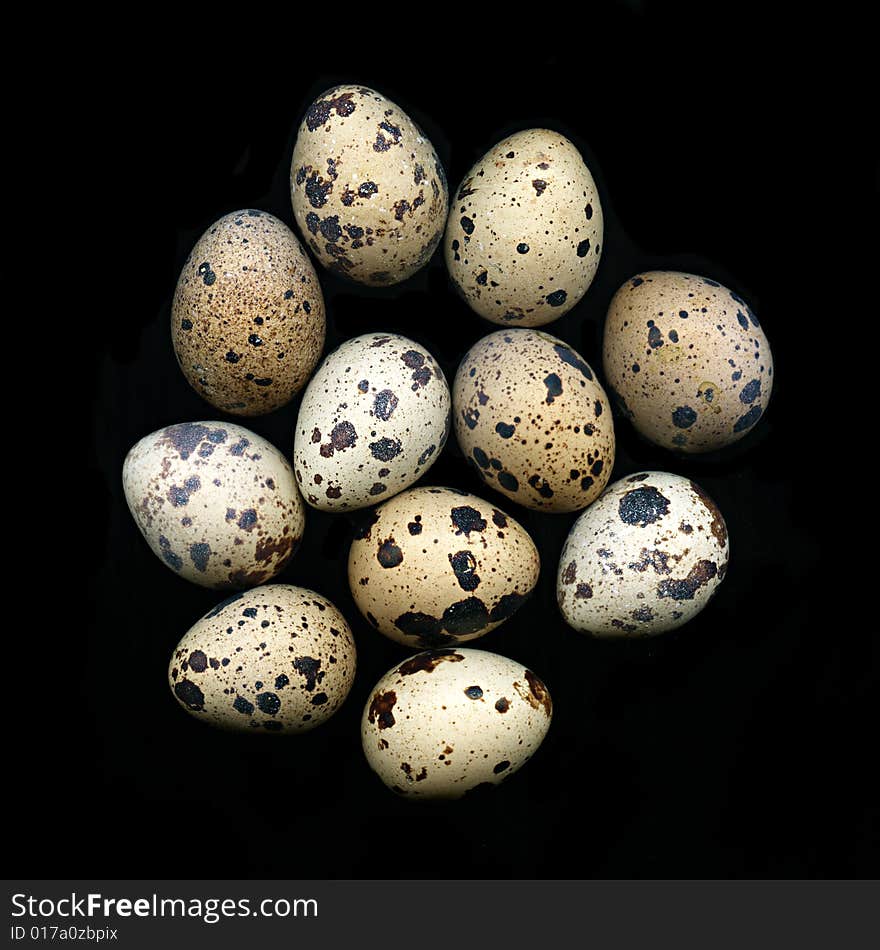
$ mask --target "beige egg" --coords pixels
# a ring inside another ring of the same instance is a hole
[[[326,91],[311,104],[299,128],[292,159],[290,187],[294,214],[303,236],[322,265],[354,281],[373,286],[394,285],[411,276],[430,260],[442,236],[448,209],[448,191],[444,170],[429,139],[401,108],[376,91],[359,85],[342,85]]]
[[[639,432],[652,442],[674,451],[697,453],[720,449],[743,438],[761,418],[769,401],[773,380],[773,361],[769,345],[754,313],[742,298],[709,278],[671,271],[652,271],[632,277],[616,292],[608,311],[604,333],[603,357],[606,380],[621,409]]]
[[[595,181],[576,147],[559,133],[544,129],[531,129],[514,134],[497,144],[470,169],[455,196],[444,238],[445,259],[451,278],[471,308],[483,318],[506,326],[531,327],[547,324],[569,311],[586,294],[598,268],[603,238],[603,213]]]
[[[535,588],[540,570],[539,554],[530,536],[513,518],[486,501],[459,489],[419,487],[403,492],[377,508],[369,525],[361,530],[351,546],[348,563],[349,584],[358,609],[377,630],[399,643],[415,648],[470,641],[489,632],[511,616]]]
[[[348,340],[325,359],[306,388],[299,410],[294,441],[294,469],[303,494],[310,505],[327,511],[350,510],[378,503],[408,487],[434,463],[445,445],[449,430],[450,392],[441,368],[421,345],[396,334],[369,334]]]
[[[399,794],[414,798],[459,798],[476,787],[500,784],[527,762],[544,739],[552,717],[552,701],[546,685],[530,670],[508,658],[482,650],[446,648],[419,653],[388,672],[373,689],[362,716],[362,741],[367,760],[384,784]]]
[[[241,210],[219,219],[198,240],[182,269],[173,300],[171,326],[173,347],[182,371],[190,385],[213,406],[231,414],[249,416],[267,413],[286,404],[305,384],[320,357],[324,344],[326,325],[323,297],[313,265],[292,231],[283,222],[263,211]]]
[[[599,637],[645,637],[662,633],[684,625],[706,606],[726,574],[729,557],[729,541],[725,521],[712,499],[696,484],[681,476],[660,472],[642,472],[617,481],[573,524],[560,558],[557,585],[558,604],[567,623],[577,630]]]
[[[129,452],[123,464],[123,487],[130,512],[152,551],[178,575],[202,586],[218,589],[240,589],[260,584],[279,574],[294,553],[304,531],[304,506],[289,462],[271,443],[241,426],[223,422],[192,422],[169,426],[144,437]]]
[[[243,732],[301,733],[312,729],[329,719],[345,701],[354,680],[356,663],[355,641],[343,616],[330,601],[311,590],[280,584],[264,586],[232,597],[213,608],[184,635],[173,654],[169,667],[169,683],[178,703],[198,720],[219,728]]]
[[[453,418],[460,447],[488,484],[527,508],[566,513],[587,506],[600,494],[609,479],[614,461],[615,439],[608,399],[588,364],[568,344],[545,333],[527,329],[500,330],[481,339],[468,351],[459,367],[453,386]]]

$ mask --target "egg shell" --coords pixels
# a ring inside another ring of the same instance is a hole
[[[703,489],[684,477],[662,472],[637,473],[614,483],[574,524],[562,550],[557,579],[557,599],[564,618],[574,629],[599,637],[647,637],[680,627],[701,611],[716,592],[727,571],[729,556],[728,530],[719,509]]]
[[[502,623],[518,609],[536,585],[540,568],[539,554],[530,536],[512,517],[477,496],[452,488],[420,487],[403,492],[377,508],[370,524],[359,532],[351,546],[348,563],[349,584],[357,607],[374,627],[393,640],[414,648],[460,643],[479,638]]]
[[[411,276],[428,262],[442,238],[448,209],[448,191],[445,173],[432,144],[422,131],[400,107],[372,89],[357,85],[340,85],[325,92],[310,105],[299,128],[292,158],[290,186],[294,215],[305,240],[323,266],[356,282],[373,286],[394,285]]]
[[[240,589],[260,584],[277,575],[292,557],[303,534],[305,510],[290,464],[274,446],[246,428],[225,422],[188,422],[167,427],[142,438],[129,452],[123,464],[123,488],[131,514],[153,552],[179,576],[202,586],[218,589]]]
[[[445,258],[451,279],[471,308],[487,320],[508,326],[529,327],[544,325],[564,315],[585,295],[597,271],[603,238],[603,213],[596,184],[579,151],[568,139],[554,131],[538,128],[519,132],[498,143],[470,169],[455,196],[444,237]]]
[[[374,687],[362,716],[362,743],[370,767],[391,790],[413,799],[458,798],[478,786],[498,785],[523,766],[535,752],[549,729],[553,705],[546,685],[531,671],[513,660],[484,650],[444,648],[419,653],[389,671]]]
[[[567,513],[587,506],[600,494],[609,479],[614,461],[615,441],[609,401],[587,362],[566,343],[538,330],[512,329],[495,332],[481,339],[464,355],[453,384],[453,413],[456,435],[461,449],[487,484],[530,509]]]
[[[396,334],[369,334],[348,340],[324,360],[307,387],[300,406],[294,441],[294,469],[303,494],[309,504],[324,511],[350,510],[376,504],[406,488],[428,470],[443,449],[448,435],[451,398],[443,371],[423,346]]]
[[[762,416],[769,401],[773,380],[773,360],[768,341],[753,311],[741,297],[709,278],[671,271],[650,271],[631,278],[616,292],[608,310],[604,331],[603,354],[605,376],[622,412],[642,435],[654,443],[677,452],[698,453],[720,449],[746,436]]]
[[[305,384],[320,357],[325,339],[326,323],[323,296],[314,267],[293,232],[283,222],[268,213],[251,209],[235,212],[218,219],[198,240],[182,269],[173,299],[171,323],[172,341],[179,365],[191,386],[213,406],[231,414],[249,416],[267,413],[286,404]]]
[[[355,641],[343,616],[332,603],[312,590],[277,583],[235,595],[212,609],[186,633],[173,653],[168,672],[170,687],[179,704],[196,718],[215,727],[242,732],[300,733],[313,729],[334,714],[346,699],[354,680],[356,663]]]

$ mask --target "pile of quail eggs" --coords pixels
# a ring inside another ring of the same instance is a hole
[[[712,279],[668,270],[636,274],[616,292],[606,317],[602,358],[605,386],[584,356],[541,328],[573,308],[589,290],[603,250],[603,212],[594,179],[574,144],[555,131],[529,128],[501,141],[473,166],[452,196],[432,142],[398,106],[371,88],[346,84],[314,100],[299,125],[290,175],[292,206],[300,236],[266,211],[244,210],[220,218],[197,241],[180,274],[172,306],[171,342],[184,377],[222,415],[245,417],[277,411],[303,390],[290,444],[281,450],[245,427],[225,421],[187,421],[147,434],[128,453],[122,474],[131,514],[152,550],[170,569],[192,583],[232,593],[185,632],[170,660],[168,682],[181,708],[214,727],[256,733],[295,734],[321,725],[345,702],[354,680],[357,647],[341,611],[318,592],[272,581],[295,557],[310,507],[334,513],[371,509],[349,550],[348,575],[354,602],[374,630],[411,651],[370,690],[361,719],[365,760],[389,788],[411,798],[456,798],[479,785],[501,783],[525,764],[544,739],[553,716],[550,690],[537,674],[511,658],[473,648],[479,638],[509,619],[536,588],[541,566],[536,544],[515,518],[516,505],[548,513],[581,512],[554,562],[558,607],[569,626],[594,638],[650,637],[680,627],[702,610],[724,579],[730,554],[724,516],[701,486],[670,472],[634,472],[609,486],[616,451],[611,401],[643,437],[677,453],[705,453],[738,441],[759,421],[771,395],[773,364],[765,334],[748,303]],[[326,311],[315,263],[367,287],[398,284],[426,265],[441,243],[451,283],[475,314],[499,326],[468,350],[451,385],[426,348],[396,333],[366,332],[323,357]],[[443,452],[451,431],[485,483],[487,499],[450,486],[413,487]]]

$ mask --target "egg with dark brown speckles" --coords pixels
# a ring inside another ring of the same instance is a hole
[[[565,342],[535,329],[512,329],[495,332],[479,340],[466,354],[457,372],[453,387],[453,413],[457,438],[463,452],[487,484],[528,508],[554,512],[574,511],[589,505],[604,489],[614,464],[615,441],[611,410],[605,393],[586,361]]]
[[[392,640],[414,648],[468,642],[484,635],[513,615],[535,588],[540,570],[540,556],[529,534],[512,517],[477,496],[453,488],[419,487],[403,492],[377,508],[367,526],[360,531],[351,546],[348,563],[349,584],[357,607],[374,627]]]
[[[419,653],[389,671],[373,688],[363,713],[361,730],[363,747],[369,765],[390,790],[412,799],[456,799],[477,788],[495,786],[505,781],[534,755],[549,730],[553,705],[547,685],[533,672],[516,661],[484,650],[444,648]]]
[[[749,434],[766,410],[772,389],[774,366],[768,341],[755,313],[741,297],[709,278],[671,271],[651,271],[632,277],[618,290],[610,304],[605,323],[603,353],[605,376],[622,412],[646,439],[675,452],[699,453],[722,449]]]
[[[444,240],[446,262],[452,281],[470,307],[486,320],[509,326],[532,327],[548,324],[568,312],[585,295],[597,271],[603,238],[603,213],[596,184],[578,149],[561,134],[545,129],[531,129],[513,134],[496,145],[470,169],[454,197]]]
[[[290,585],[268,585],[234,596],[214,607],[183,636],[173,653],[168,670],[169,685],[179,704],[193,717],[209,725],[238,732],[282,734],[302,733],[320,725],[332,716],[344,702],[355,678],[356,646],[345,618],[331,602],[314,591]]]
[[[217,589],[241,589],[262,583],[279,574],[294,554],[304,531],[304,506],[289,462],[272,444],[249,430],[227,422],[190,422],[166,427],[143,438],[128,452],[122,470],[125,497],[134,520],[153,552],[176,574],[196,584]]]
[[[424,347],[400,335],[376,333],[352,338],[326,357],[308,385],[301,402],[294,439],[294,469],[302,492],[309,505],[328,511],[350,510],[377,504],[408,487],[434,463],[445,445],[449,429],[450,393],[443,371]]]
[[[371,286],[385,286],[402,282],[428,263],[442,237],[448,209],[448,190],[444,171],[433,146],[424,133],[400,107],[376,91],[359,85],[340,85],[323,93],[310,105],[299,128],[292,159],[290,183],[294,215],[305,241],[323,266],[354,281]]]
[[[323,295],[313,266],[293,232],[282,221],[263,211],[243,210],[219,218],[198,240],[182,269],[173,300],[171,326],[173,347],[180,366],[190,385],[213,406],[233,415],[251,416],[267,413],[285,405],[305,384],[320,357],[324,344],[326,324]]]
[[[574,523],[560,557],[556,596],[565,621],[577,630],[596,637],[619,638],[654,636],[684,625],[705,607],[726,575],[730,550],[726,523],[716,504],[700,486],[681,476],[660,472],[643,472],[618,480]]]

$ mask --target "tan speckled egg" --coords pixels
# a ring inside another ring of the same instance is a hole
[[[358,609],[376,629],[397,642],[416,648],[471,641],[489,632],[511,616],[518,609],[536,585],[540,568],[539,554],[530,536],[514,519],[482,499],[457,489],[417,487],[402,493],[377,508],[370,525],[362,529],[351,545],[348,563],[349,584]]]
[[[181,272],[173,300],[171,325],[173,346],[181,369],[190,385],[213,406],[231,414],[250,416],[267,413],[286,404],[305,384],[320,357],[324,344],[326,324],[323,295],[313,266],[293,232],[283,222],[263,211],[244,210],[227,215],[213,224],[196,243]]]
[[[577,630],[599,637],[647,637],[682,626],[706,606],[726,574],[729,557],[729,542],[725,522],[715,503],[699,486],[681,476],[660,472],[645,472],[617,481],[574,523],[561,554],[557,582],[557,599],[565,621]]]
[[[446,648],[419,653],[388,672],[373,689],[362,717],[362,743],[369,764],[384,783],[396,793],[413,798],[459,798],[476,787],[499,784],[524,765],[538,748],[549,728],[553,705],[547,687],[533,672],[513,660],[483,650]]]
[[[605,323],[603,355],[606,380],[621,410],[641,434],[654,443],[674,451],[697,453],[720,449],[743,438],[760,419],[769,401],[773,379],[773,361],[769,345],[754,313],[742,298],[709,278],[671,271],[652,271],[631,278],[617,291],[610,305]]]
[[[569,311],[586,294],[598,267],[603,237],[603,213],[594,179],[575,146],[561,134],[544,129],[531,129],[514,134],[497,144],[471,168],[455,196],[444,239],[445,257],[450,276],[470,307],[487,320],[507,326],[534,327],[549,323]]]
[[[581,509],[598,497],[607,482],[613,466],[615,446],[613,425],[608,399],[587,363],[566,343],[538,330],[513,329],[495,332],[479,340],[465,356],[457,372],[453,388],[453,413],[459,446],[489,485],[528,508],[554,512],[566,512]]]
[[[240,426],[223,422],[197,422],[172,425],[144,437],[129,452],[122,467],[124,492],[131,514],[153,552],[180,576],[202,586],[218,589],[249,588],[273,578],[283,569],[295,551],[304,531],[304,507],[290,464],[274,446],[256,434]]]
[[[331,602],[313,591],[290,585],[268,585],[234,596],[214,607],[185,634],[174,651],[169,667],[169,684],[179,704],[196,718],[214,727],[243,732],[300,733],[312,729],[329,719],[345,701],[354,680],[356,663],[355,641],[343,616]]]
[[[299,128],[292,159],[290,184],[294,214],[303,236],[320,262],[327,268],[360,283],[375,287],[400,283],[424,266],[432,256],[442,236],[448,210],[448,190],[444,171],[430,140],[400,107],[372,89],[356,85],[342,85],[326,91],[311,104]]]
[[[450,395],[445,376],[430,354],[421,345],[395,334],[370,334],[351,339],[327,356],[308,385],[300,406],[294,441],[294,469],[305,499],[314,507],[329,511],[350,510],[376,504],[408,487],[432,465],[444,447],[449,429]]]

